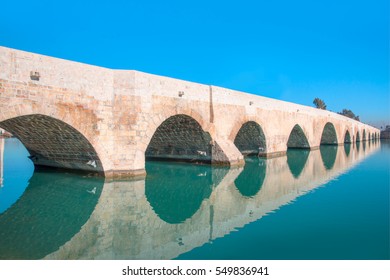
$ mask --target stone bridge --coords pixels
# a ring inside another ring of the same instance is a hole
[[[0,46],[0,127],[14,134],[27,148],[35,165],[39,165],[101,172],[107,177],[121,177],[145,175],[145,158],[184,160],[234,166],[244,164],[243,155],[255,153],[267,157],[285,154],[288,148],[316,149],[322,144],[341,145],[347,142],[363,141],[379,137],[379,130],[375,128],[331,112],[209,85],[205,85],[128,70],[113,70],[6,48]]]

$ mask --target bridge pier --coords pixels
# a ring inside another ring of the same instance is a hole
[[[244,166],[245,162],[244,163],[244,158],[243,156],[234,144],[229,140],[225,140],[219,139],[221,140],[215,141],[212,150],[212,159],[211,163],[214,165],[240,166]]]

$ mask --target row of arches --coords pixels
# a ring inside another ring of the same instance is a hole
[[[15,135],[26,147],[30,154],[34,164],[73,169],[104,171],[103,165],[99,156],[89,139],[71,125],[52,117],[37,114],[16,117],[0,122],[0,126]],[[223,151],[213,139],[213,135],[206,131],[195,117],[184,114],[179,114],[169,117],[157,126],[145,150],[145,158],[154,160],[167,159],[197,162],[211,163],[218,153],[223,155]],[[266,156],[269,152],[266,134],[258,122],[250,120],[241,125],[232,140],[243,156],[250,155]],[[286,143],[286,149],[310,149],[311,146],[307,135],[300,125],[296,124],[291,130]],[[337,135],[335,126],[329,121],[323,128],[320,145],[336,145],[340,142]],[[379,138],[378,133],[367,133],[364,128],[360,137],[360,130],[353,135],[350,130],[346,130],[344,136],[344,143],[350,143]]]
[[[267,146],[264,133],[260,125],[253,121],[250,121],[243,124],[236,136],[233,142],[243,155],[247,155],[256,154],[260,155],[266,154]],[[296,124],[291,131],[286,144],[288,149],[310,149],[310,145],[307,137],[300,125]],[[328,122],[324,127],[321,138],[320,145],[336,145],[339,143],[335,127],[332,123]],[[370,132],[367,137],[365,129],[361,140],[359,131],[358,130],[355,137],[351,137],[349,130],[346,130],[344,137],[343,143],[347,144],[379,138],[379,134],[375,133],[370,134]]]

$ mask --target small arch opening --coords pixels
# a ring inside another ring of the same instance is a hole
[[[242,125],[235,138],[234,143],[238,149],[244,156],[248,156],[253,155],[262,156],[266,155],[267,148],[266,145],[266,141],[264,133],[260,125],[253,121],[248,121]]]
[[[212,155],[212,139],[209,133],[204,131],[198,122],[191,117],[183,114],[172,116],[165,120],[156,130],[150,141],[145,153],[146,160],[169,160],[189,162],[196,162],[211,163]]]
[[[345,134],[344,140],[344,144],[345,143],[349,144],[352,143],[350,134],[348,130],[347,130]]]
[[[310,149],[310,146],[306,136],[304,132],[301,127],[297,124],[296,124],[290,133],[287,143],[287,148],[302,149]]]
[[[322,133],[320,145],[337,145],[338,141],[337,140],[337,136],[335,128],[333,124],[329,122],[325,124],[325,126]]]
[[[358,131],[357,130],[356,138],[356,142],[360,142],[361,140],[360,136],[360,132]]]

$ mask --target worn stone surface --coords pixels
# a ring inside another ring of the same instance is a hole
[[[175,115],[177,116],[170,117],[159,126],[153,136],[146,150],[145,156],[148,158],[152,158],[184,160],[194,161],[211,162],[211,158],[212,140],[209,133],[203,131],[199,124],[192,118],[186,115]]]
[[[262,129],[261,129],[260,125],[253,121],[250,121],[244,124],[243,124],[236,136],[234,140],[234,143],[241,153],[245,155],[253,155],[251,154],[259,155],[264,154],[266,150],[266,143],[265,136]]]
[[[8,130],[12,130],[14,135],[22,141],[29,152],[32,160],[35,165],[49,166],[63,168],[94,171],[103,172],[102,165],[97,155],[95,150],[85,137],[68,124],[53,118],[37,114],[35,115],[27,115],[9,119],[1,122],[1,126]]]
[[[308,141],[303,130],[302,129],[299,125],[295,125],[290,134],[289,139],[288,137],[287,147],[290,148],[310,148],[309,142]]]
[[[348,131],[354,143],[360,134],[363,140],[379,134],[378,129],[331,112],[209,85],[205,85],[128,70],[113,70],[11,49],[0,47],[0,127],[7,126],[7,130],[12,133],[16,132],[27,147],[47,165],[83,169],[87,159],[94,158],[99,166],[96,170],[103,170],[106,176],[132,176],[145,174],[145,152],[150,155],[171,153],[176,157],[200,159],[193,151],[204,151],[212,164],[243,165],[242,147],[264,146],[263,155],[269,157],[286,153],[288,140],[294,127],[299,124],[311,149],[320,146],[325,125],[330,122],[334,127],[333,144],[343,144]],[[34,132],[38,124],[29,126],[18,118],[31,115],[45,116],[45,124],[42,128],[50,130],[50,137],[45,139]],[[251,135],[253,131],[243,128],[244,133],[240,133],[239,139],[245,139],[251,143],[240,142],[239,149],[234,143],[238,133],[247,122],[257,123],[264,135],[262,142],[253,142]],[[172,117],[186,115],[187,125],[179,124],[185,131],[174,130],[171,134],[165,127],[164,122]],[[43,140],[53,139],[53,143],[46,142],[49,151],[44,151]],[[31,72],[39,72],[39,80],[30,77]],[[167,142],[177,145],[169,150]],[[78,147],[75,153],[71,152],[73,146]],[[165,147],[158,147],[159,143],[164,143]],[[67,125],[58,127],[59,122]],[[68,139],[71,130],[72,139]],[[189,123],[197,123],[198,127]],[[160,136],[169,137],[164,140]]]
[[[337,144],[338,142],[335,128],[333,124],[328,122],[325,126],[321,137],[321,144],[331,145],[333,144]]]

